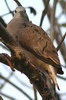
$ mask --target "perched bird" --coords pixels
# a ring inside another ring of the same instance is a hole
[[[33,24],[31,23],[33,22],[30,22],[26,13],[26,11],[24,7],[22,6],[18,6],[20,7],[17,7],[14,14],[14,18],[11,20],[7,26],[7,31],[11,32],[10,33],[16,40],[20,44],[22,49],[23,49],[25,55],[29,61],[30,62],[38,69],[43,73],[44,69],[47,72],[50,78],[54,83],[57,87],[59,90],[59,88],[56,78],[57,73],[59,74],[63,74],[63,73],[60,63],[56,49],[53,45],[51,40],[45,31],[40,27]]]

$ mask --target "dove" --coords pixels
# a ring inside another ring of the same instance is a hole
[[[32,63],[34,66],[35,67],[43,73],[43,71],[46,71],[50,78],[58,89],[59,89],[59,86],[56,78],[57,74],[63,74],[62,68],[60,62],[57,51],[48,35],[47,34],[42,28],[34,24],[30,21],[29,20],[29,19],[26,12],[25,8],[22,6],[18,6],[20,7],[17,7],[14,13],[14,16],[12,20],[8,23],[7,28],[6,28],[9,33],[10,31],[10,33],[20,45],[23,50],[25,55],[30,63]]]

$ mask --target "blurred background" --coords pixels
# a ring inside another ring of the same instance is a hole
[[[6,27],[9,22],[13,17],[13,12],[17,6],[22,5],[25,7],[26,11],[30,21],[35,24],[43,28],[47,33],[50,37],[53,42],[54,46],[57,47],[66,31],[66,0],[0,0],[0,22]],[[10,68],[7,66],[1,63],[0,64],[0,96],[4,97],[3,98],[3,100],[30,100],[31,97],[31,100],[41,100],[41,96],[39,95],[38,91],[34,92],[34,89],[28,78],[22,73],[18,72],[20,71],[15,70],[15,72],[12,72]],[[61,75],[57,75],[57,78],[60,89],[60,91],[56,90],[56,91],[58,95],[58,100],[66,100],[66,39],[65,39],[61,46],[60,50],[58,52],[59,57],[64,73],[64,75],[60,76]],[[6,53],[10,55],[10,53],[6,47],[0,41],[0,53]]]

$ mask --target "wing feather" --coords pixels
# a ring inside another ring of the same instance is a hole
[[[42,60],[43,60],[48,63],[54,65],[52,66],[56,65],[60,66],[60,62],[58,58],[58,55],[56,49],[53,44],[51,40],[45,31],[41,28],[40,27],[30,23],[27,23],[25,28],[22,28],[21,32],[19,33],[22,34],[21,41],[20,42],[22,46],[30,51],[40,58]],[[19,39],[20,41],[20,36]]]

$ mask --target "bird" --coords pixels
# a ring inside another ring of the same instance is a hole
[[[14,16],[12,20],[8,23],[7,28],[6,28],[9,33],[14,37],[16,41],[20,44],[21,48],[24,52],[24,53],[28,60],[30,62],[38,69],[36,70],[40,70],[43,74],[43,71],[46,71],[52,81],[59,90],[59,86],[56,78],[57,74],[63,74],[63,72],[60,62],[57,51],[52,42],[50,38],[44,30],[40,27],[34,24],[30,21],[29,20],[28,16],[24,7],[23,6],[19,6],[15,9],[14,14]]]

